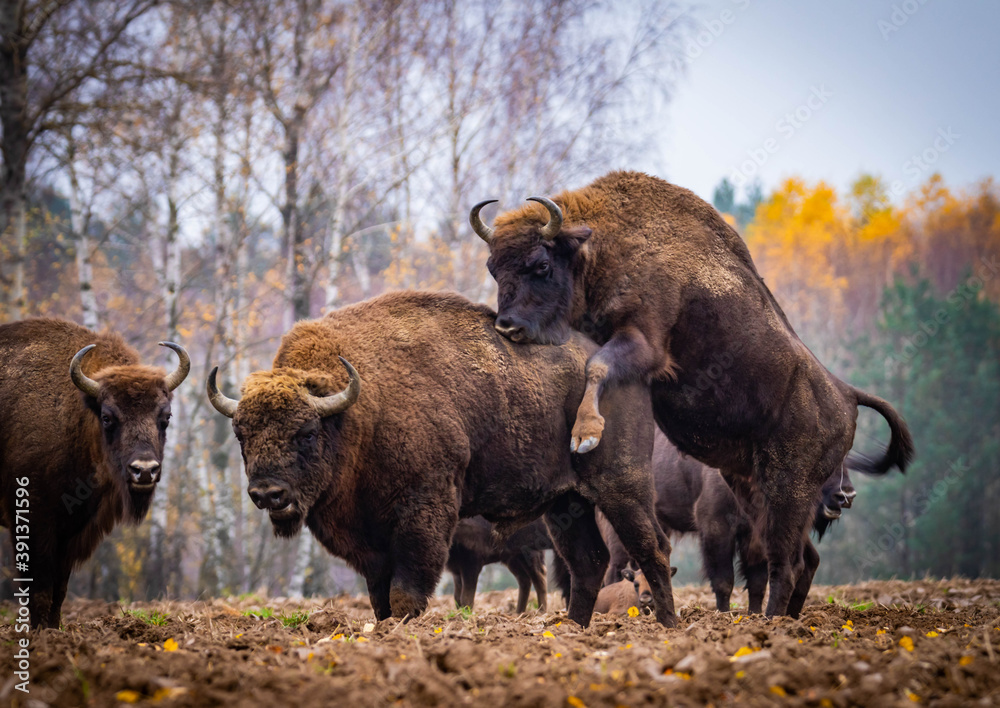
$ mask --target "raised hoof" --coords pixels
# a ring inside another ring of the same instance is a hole
[[[589,436],[579,443],[577,438],[573,438],[571,442],[571,451],[580,454],[586,453],[596,448],[600,441],[599,437]]]
[[[572,452],[583,454],[593,450],[600,442],[604,428],[604,418],[600,416],[589,416],[578,418],[573,428],[570,447]]]

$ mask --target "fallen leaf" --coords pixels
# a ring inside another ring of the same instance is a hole
[[[566,700],[568,704],[574,708],[585,708],[585,704],[582,700],[575,696],[568,696]]]
[[[172,652],[177,650],[179,645],[173,638],[169,638],[164,642],[163,647],[165,651]]]
[[[638,608],[634,606],[630,606],[627,611],[628,616],[633,618],[639,616],[640,612]]]
[[[910,652],[914,651],[914,644],[912,639],[907,636],[903,636],[899,641],[899,645],[906,650]]]
[[[553,638],[556,636],[550,631],[547,630],[543,632],[542,636],[546,638]]]
[[[734,661],[739,658],[745,656],[752,654],[760,649],[752,648],[747,646],[743,646],[738,649],[730,659],[730,661]]]
[[[961,666],[967,666],[973,663],[974,657],[967,655],[960,657],[959,664]]]
[[[784,688],[778,685],[771,685],[770,688],[770,692],[780,697],[786,697],[787,693]]]
[[[130,704],[138,702],[143,697],[138,692],[131,690],[123,690],[116,693],[116,699],[121,702]]]
[[[932,630],[932,631],[927,632],[925,636],[932,638],[937,637],[939,636],[938,632]]]

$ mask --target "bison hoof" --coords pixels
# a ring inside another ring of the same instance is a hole
[[[573,438],[571,442],[571,451],[580,454],[586,453],[594,449],[600,443],[600,437],[589,436],[578,443],[578,438]]]

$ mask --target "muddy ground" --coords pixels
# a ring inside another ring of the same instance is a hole
[[[63,629],[32,634],[30,694],[15,691],[10,604],[0,638],[0,704],[69,706],[134,704],[171,706],[468,705],[502,706],[779,705],[1000,705],[1000,581],[867,582],[858,585],[814,588],[801,620],[717,613],[707,588],[677,588],[680,628],[666,631],[650,617],[596,615],[588,630],[567,621],[557,594],[549,595],[556,612],[513,615],[514,591],[479,594],[473,614],[455,612],[449,597],[436,597],[428,614],[405,625],[390,620],[376,625],[366,598],[296,601],[254,598],[191,602],[137,603],[125,606],[76,599],[64,607]],[[745,593],[733,599],[745,609]]]

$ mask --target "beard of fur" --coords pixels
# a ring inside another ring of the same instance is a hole
[[[131,491],[127,492],[126,497],[127,501],[125,509],[126,513],[126,521],[133,525],[137,525],[143,521],[149,510],[155,490],[148,492],[135,492]]]
[[[271,519],[272,526],[275,537],[282,538],[293,538],[301,531],[304,521],[304,516],[301,514],[293,519],[275,520]]]

